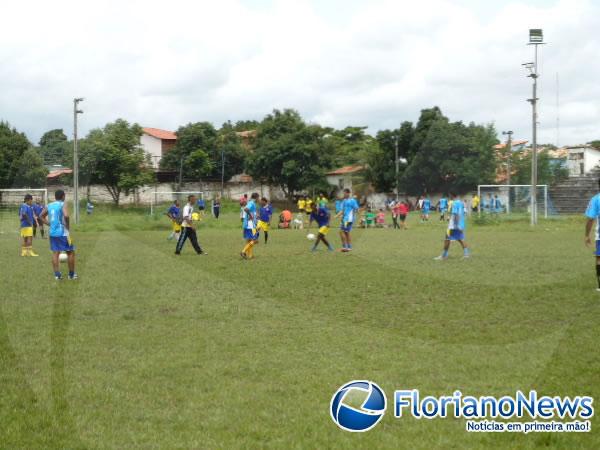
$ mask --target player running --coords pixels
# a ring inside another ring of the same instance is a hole
[[[439,201],[438,205],[440,214],[440,221],[445,221],[446,219],[446,214],[448,211],[448,200],[444,195]]]
[[[465,240],[465,208],[463,202],[457,198],[456,194],[452,193],[451,195],[452,201],[452,209],[450,212],[450,219],[444,243],[444,248],[442,254],[434,259],[437,260],[446,260],[448,257],[448,253],[451,241],[458,241],[461,245],[463,249],[463,258],[467,258],[470,256],[469,249]]]
[[[239,255],[244,259],[253,259],[253,248],[258,241],[258,233],[256,228],[257,214],[257,207],[256,203],[259,197],[259,193],[253,193],[243,210],[243,236],[246,241],[246,244]]]
[[[267,244],[269,235],[271,218],[273,213],[272,207],[267,198],[263,197],[262,196],[261,201],[261,206],[259,210],[258,217],[258,224],[257,229],[259,232],[262,231],[264,232],[264,241],[265,245]]]
[[[353,222],[355,221],[356,214],[359,209],[359,205],[356,199],[350,196],[350,191],[347,187],[344,191],[344,198],[341,205],[341,211],[336,216],[336,218],[341,216],[342,220],[340,228],[340,235],[342,243],[342,252],[348,252],[352,251],[352,245],[350,233],[352,229]]]
[[[422,222],[424,222],[429,221],[429,217],[431,208],[431,201],[428,196],[423,197],[421,216]]]
[[[594,254],[596,257],[596,273],[598,286],[597,291],[600,292],[600,193],[594,196],[589,202],[585,215],[587,219],[585,230],[585,243],[588,247],[592,247],[592,242],[591,235],[594,222],[596,222],[596,228],[594,233],[595,241],[595,250]],[[600,187],[600,179],[599,181],[599,189]]]
[[[69,280],[76,280],[78,277],[75,271],[75,249],[70,236],[70,220],[66,203],[65,202],[65,193],[62,189],[55,192],[55,201],[49,204],[46,209],[42,212],[41,218],[49,227],[50,248],[52,252],[52,264],[55,280],[62,280],[62,275],[59,265],[59,257],[61,252],[66,252],[69,272],[68,275]]]
[[[327,241],[326,236],[328,234],[329,230],[330,214],[325,204],[320,204],[311,214],[311,223],[314,219],[318,226],[318,235],[316,241],[312,247],[311,251],[315,252],[319,243],[321,241],[327,246],[329,251],[334,251],[333,246]]]
[[[40,256],[34,252],[32,248],[33,234],[33,230],[36,218],[32,206],[33,198],[31,194],[26,194],[24,197],[24,202],[19,209],[20,227],[20,234],[22,238],[22,244],[21,255],[22,257],[31,256]]]
[[[180,236],[181,230],[181,225],[178,221],[179,216],[180,212],[180,204],[178,200],[175,200],[166,213],[167,217],[171,220],[172,224],[172,233],[168,236],[167,240],[171,240],[175,237],[178,241]]]

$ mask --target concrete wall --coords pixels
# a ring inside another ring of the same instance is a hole
[[[168,200],[172,200],[169,195],[163,194],[156,195],[155,192],[172,192],[178,190],[176,184],[168,183],[162,183],[155,185],[142,187],[135,192],[127,196],[122,194],[120,200],[120,205],[150,205],[156,197],[161,201]],[[285,196],[282,189],[254,183],[229,182],[225,184],[223,197],[226,199],[237,199],[243,195],[257,192],[261,195],[273,200],[284,200]],[[221,182],[201,182],[199,183],[184,183],[181,188],[181,191],[188,192],[203,192],[203,197],[208,200],[213,198],[221,193]],[[93,185],[89,187],[89,195],[92,203],[111,203],[113,200],[106,188],[100,185]],[[63,189],[69,198],[73,199],[73,190],[72,186],[52,186],[48,188],[48,196],[53,199],[53,192],[58,189]],[[80,186],[79,195],[81,199],[86,199],[88,190],[86,186]]]

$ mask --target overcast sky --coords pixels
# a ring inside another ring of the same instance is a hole
[[[560,144],[577,144],[600,138],[600,34],[598,30],[600,2],[591,0],[542,1],[538,0],[495,1],[455,0],[386,1],[326,0],[112,1],[1,1],[2,23],[0,30],[0,120],[8,121],[35,142],[48,129],[63,128],[69,136],[72,132],[72,98],[85,97],[80,125],[82,133],[120,117],[147,126],[174,130],[180,125],[195,121],[210,121],[219,127],[225,120],[260,119],[274,108],[296,108],[307,120],[330,126],[365,125],[373,135],[379,129],[398,127],[398,122],[417,119],[420,109],[438,105],[451,120],[494,122],[498,131],[513,130],[516,138],[531,139],[531,107],[525,100],[531,96],[531,82],[521,64],[533,60],[533,48],[526,45],[529,28],[543,28],[547,45],[540,49],[540,142],[557,142],[557,73],[559,78]]]

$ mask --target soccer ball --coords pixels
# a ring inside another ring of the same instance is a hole
[[[307,239],[312,241],[316,239],[316,238],[315,234],[311,233],[310,233],[307,235]]]
[[[59,261],[62,262],[66,262],[68,260],[68,256],[66,252],[61,252],[59,255]]]

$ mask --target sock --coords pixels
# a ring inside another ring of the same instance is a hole
[[[463,254],[465,255],[469,255],[469,248],[466,248],[466,246],[463,250]]]
[[[253,250],[254,242],[250,242],[249,245],[248,250],[248,254],[251,259],[253,256]]]
[[[55,277],[59,277],[58,278],[62,277],[62,275],[60,271],[55,271],[54,273]]]
[[[448,250],[443,250],[442,257],[446,258],[447,256],[448,258]]]
[[[347,244],[347,248],[350,249],[352,248],[352,245],[351,244]]]
[[[265,232],[265,241],[264,239],[265,244],[267,244],[268,238],[268,234],[269,233]]]
[[[249,249],[250,245],[250,243],[247,243],[242,250],[243,253],[248,254]]]
[[[598,288],[600,288],[600,265],[596,265],[596,271],[598,283]]]
[[[69,271],[69,277],[73,277],[75,273],[74,271]]]

